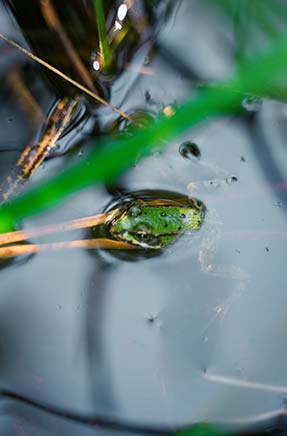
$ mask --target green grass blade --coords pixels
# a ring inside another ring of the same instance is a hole
[[[103,64],[105,69],[107,69],[111,66],[112,62],[112,56],[107,35],[105,19],[104,10],[102,0],[94,0],[94,3],[96,11],[96,17],[99,39],[99,43],[101,55],[103,59]]]

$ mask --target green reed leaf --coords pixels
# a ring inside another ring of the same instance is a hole
[[[108,69],[111,66],[112,62],[112,55],[111,50],[109,44],[107,33],[105,19],[103,4],[102,0],[94,0],[94,2],[96,13],[96,18],[99,38],[100,52],[103,59],[104,68]]]

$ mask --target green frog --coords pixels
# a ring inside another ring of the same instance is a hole
[[[174,196],[170,198],[152,198],[151,196],[131,199],[125,202],[120,206],[110,211],[112,219],[110,221],[108,230],[112,238],[126,243],[132,245],[136,248],[157,249],[163,249],[175,241],[187,231],[198,231],[202,226],[205,216],[206,209],[204,204],[199,200],[195,198],[189,198],[181,196]]]

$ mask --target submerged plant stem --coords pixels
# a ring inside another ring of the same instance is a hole
[[[49,153],[55,147],[58,140],[64,131],[70,123],[76,109],[81,103],[80,98],[73,98],[65,97],[59,100],[47,122],[46,128],[35,146],[29,145],[25,148],[17,162],[15,168],[0,188],[0,193],[3,200],[7,201],[27,179],[29,179],[34,172],[38,168]]]
[[[94,227],[105,224],[109,218],[109,214],[105,213],[92,216],[62,222],[38,228],[34,229],[30,231],[22,231],[22,230],[10,232],[5,233],[0,235],[0,245],[10,244],[12,243],[24,241],[32,238],[70,231]]]
[[[76,248],[85,249],[97,249],[120,250],[132,250],[136,248],[131,245],[124,242],[112,240],[112,239],[95,238],[95,239],[78,240],[58,242],[47,243],[37,244],[33,244],[13,245],[5,247],[0,247],[0,259],[6,259],[16,257],[20,255],[29,255],[37,253],[43,251],[53,250],[68,249]]]

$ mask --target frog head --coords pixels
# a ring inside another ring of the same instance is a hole
[[[187,231],[196,231],[201,228],[205,214],[205,207],[203,203],[193,198],[182,201],[172,199],[144,200],[136,199],[125,204],[118,212],[114,217],[110,224],[109,232],[113,238],[141,248],[158,249],[162,249],[172,243]]]

